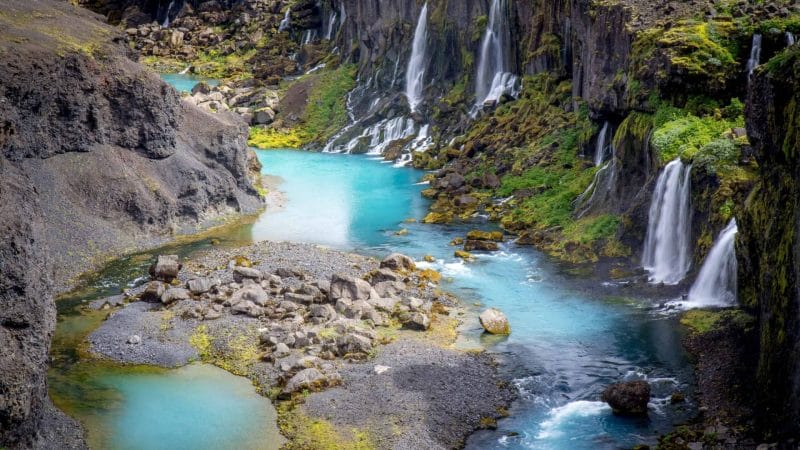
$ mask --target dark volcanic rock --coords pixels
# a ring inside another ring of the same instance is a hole
[[[645,381],[636,381],[614,384],[606,388],[601,395],[601,400],[607,402],[612,408],[615,414],[626,415],[647,415],[647,405],[649,401],[651,389],[649,384]]]

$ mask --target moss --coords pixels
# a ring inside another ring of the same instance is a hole
[[[282,433],[290,440],[283,448],[289,450],[371,450],[376,448],[368,432],[354,428],[347,430],[342,430],[324,419],[312,418],[299,411],[291,402],[285,402],[278,405],[278,424]]]
[[[723,324],[728,324],[744,330],[751,329],[755,324],[755,319],[744,311],[736,309],[730,310],[691,310],[684,313],[681,317],[680,322],[694,333],[707,333],[719,328]]]
[[[189,342],[197,351],[203,361],[208,361],[211,357],[213,338],[208,333],[208,329],[206,325],[201,325],[196,328],[190,337]]]
[[[212,335],[206,325],[200,325],[194,331],[189,340],[190,344],[198,351],[202,361],[213,364],[236,375],[247,376],[251,366],[258,361],[261,355],[257,345],[258,339],[256,331],[252,329],[234,330],[224,330],[225,336]]]
[[[736,66],[732,45],[732,41],[728,39],[733,31],[733,24],[726,21],[716,21],[706,22],[684,21],[664,32],[658,41],[659,46],[667,49],[672,64],[689,75],[707,77],[711,83],[722,85]]]
[[[250,127],[248,145],[263,149],[296,149],[301,147],[304,140],[297,131],[293,129],[283,130],[278,130],[270,128],[258,127]]]
[[[655,127],[651,141],[658,152],[662,163],[680,157],[686,160],[691,160],[698,156],[707,164],[712,164],[716,161],[721,159],[726,162],[736,161],[735,155],[730,146],[720,139],[733,128],[739,128],[744,127],[744,119],[742,115],[734,117],[725,117],[721,109],[715,108],[713,114],[698,116],[686,109],[677,108],[670,105],[662,105],[654,115],[654,123]],[[729,111],[741,112],[741,103],[732,103]],[[696,103],[694,107],[697,112],[703,111],[704,107]]]
[[[305,143],[316,142],[325,142],[346,125],[348,120],[346,106],[347,93],[355,86],[356,65],[344,65],[334,70],[319,72],[318,78],[309,94],[308,103],[302,119],[303,125],[301,134]]]

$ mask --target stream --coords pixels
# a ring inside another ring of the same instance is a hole
[[[510,448],[574,449],[631,447],[641,443],[654,444],[657,436],[693,414],[693,404],[669,404],[673,392],[692,393],[691,367],[680,343],[682,333],[676,317],[665,313],[657,306],[664,300],[638,297],[628,288],[569,275],[543,253],[506,243],[499,252],[476,254],[476,261],[464,262],[454,257],[449,241],[473,228],[491,229],[495,226],[478,217],[472,224],[427,225],[407,220],[424,218],[429,203],[419,193],[425,186],[418,183],[424,172],[398,168],[367,156],[275,150],[258,152],[265,174],[280,177],[286,206],[266,212],[252,223],[220,231],[201,240],[122,258],[86,280],[86,288],[59,300],[59,320],[52,352],[51,393],[57,405],[86,424],[93,448],[275,448],[282,442],[274,422],[275,412],[268,400],[261,398],[247,381],[210,366],[194,365],[175,370],[113,365],[88,358],[81,346],[84,339],[100,322],[105,312],[88,312],[80,307],[91,300],[119,293],[124,287],[138,283],[155,254],[168,252],[187,256],[210,245],[211,238],[219,239],[219,245],[240,245],[259,240],[281,240],[314,243],[378,257],[397,250],[421,261],[425,255],[433,255],[435,263],[421,263],[442,272],[446,280],[442,285],[477,310],[487,306],[500,308],[510,318],[512,333],[508,338],[485,336],[476,320],[463,324],[458,346],[465,348],[483,347],[497,354],[504,363],[501,367],[520,389],[520,399],[511,407],[511,416],[498,422],[498,429],[477,432],[468,439],[467,449]],[[598,396],[609,383],[646,378],[654,389],[649,419],[617,418]]]

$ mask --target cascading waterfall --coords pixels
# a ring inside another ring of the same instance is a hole
[[[732,219],[727,226],[723,229],[705,260],[699,274],[688,295],[689,306],[696,307],[721,306],[733,306],[736,302],[737,276],[737,264],[735,252],[735,237],[738,231],[736,220]]]
[[[605,121],[598,135],[597,140],[594,157],[594,162],[595,166],[599,166],[607,159],[609,155],[609,151],[610,141],[608,138],[610,129],[609,122]]]
[[[422,94],[424,83],[426,56],[427,16],[428,7],[426,2],[421,11],[416,27],[413,40],[411,56],[407,67],[406,76],[406,86],[405,93],[412,113],[416,111],[422,100]]]
[[[476,78],[476,102],[475,110],[480,109],[486,102],[499,100],[503,95],[508,93],[514,96],[518,95],[517,89],[518,78],[509,72],[508,55],[508,45],[510,41],[510,27],[506,13],[507,7],[507,0],[492,0],[489,21],[482,41]]]
[[[752,40],[750,56],[748,60],[746,68],[748,73],[748,77],[750,77],[757,66],[760,64],[760,60],[762,37],[760,34],[753,34]]]
[[[785,35],[786,35],[787,46],[791,46],[795,44],[796,40],[796,39],[795,35],[791,32],[787,31]]]
[[[163,28],[168,28],[170,24],[170,13],[172,9],[174,6],[174,0],[171,0],[167,7],[166,11],[165,12],[165,17],[163,22],[162,25]]]
[[[284,17],[280,23],[279,26],[279,31],[285,31],[289,29],[290,25],[291,17],[290,19],[291,8],[287,8]]]
[[[336,22],[338,14],[335,12],[336,11],[332,12],[330,18],[328,22],[328,26],[325,35],[325,39],[327,40],[331,40]]]
[[[643,266],[650,274],[650,281],[654,283],[677,284],[684,278],[691,265],[690,253],[691,217],[690,198],[691,188],[690,184],[691,166],[685,166],[678,158],[668,164],[658,178],[649,212],[649,220],[642,261]]]

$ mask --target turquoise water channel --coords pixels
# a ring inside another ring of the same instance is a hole
[[[161,74],[161,78],[180,92],[191,92],[195,85],[201,82],[204,82],[211,86],[217,86],[220,82],[217,80],[200,77],[190,74]]]
[[[500,252],[479,254],[473,263],[455,259],[450,241],[474,228],[490,229],[494,226],[479,218],[473,223],[441,226],[407,222],[425,216],[428,204],[420,195],[422,172],[405,168],[400,169],[366,156],[286,151],[257,151],[265,174],[280,177],[279,189],[285,197],[283,208],[268,210],[253,223],[218,237],[236,243],[264,240],[283,240],[312,243],[379,256],[398,250],[420,260],[431,254],[437,261],[426,264],[446,275],[444,286],[477,310],[490,305],[501,309],[510,317],[512,333],[507,339],[488,339],[474,320],[464,325],[461,347],[483,346],[494,352],[506,363],[500,366],[514,381],[521,393],[508,418],[500,421],[497,430],[478,432],[468,440],[467,448],[559,449],[619,448],[654,442],[657,435],[692,414],[691,404],[669,405],[668,398],[674,392],[691,390],[691,368],[682,350],[677,319],[660,313],[655,300],[637,297],[621,287],[566,275],[546,257],[531,249],[505,244]],[[255,448],[275,446],[274,412],[247,382],[204,365],[174,372],[99,366],[81,362],[76,351],[80,335],[99,319],[95,315],[75,314],[75,307],[91,297],[79,295],[61,304],[50,390],[66,401],[56,403],[94,428],[95,442],[111,443],[109,448]],[[649,379],[654,393],[649,419],[617,418],[597,397],[609,383],[631,379]],[[91,280],[94,297],[140,281],[154,252],[120,260]],[[164,250],[187,255],[208,245],[208,239],[187,245],[178,245]]]

